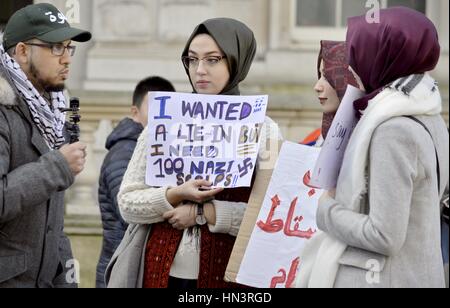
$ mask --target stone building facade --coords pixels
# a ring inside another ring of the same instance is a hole
[[[410,5],[428,15],[438,27],[442,46],[441,62],[432,75],[439,80],[445,104],[444,117],[448,120],[449,48],[449,0],[424,0],[420,1],[396,0],[163,0],[41,0],[33,2],[51,2],[67,15],[73,25],[91,30],[94,36],[90,43],[78,46],[77,54],[73,60],[71,79],[68,86],[71,95],[80,97],[82,113],[82,140],[89,144],[89,157],[86,170],[77,180],[68,197],[67,213],[75,217],[89,215],[97,218],[98,212],[96,193],[100,165],[105,154],[104,145],[106,137],[116,123],[128,114],[132,91],[138,80],[151,75],[160,75],[172,81],[179,92],[190,91],[190,87],[179,57],[189,34],[199,22],[212,17],[231,17],[241,20],[254,30],[258,44],[257,58],[247,79],[241,87],[244,94],[268,94],[270,98],[269,115],[279,123],[285,138],[292,141],[298,141],[320,126],[321,116],[320,107],[312,89],[317,77],[317,57],[320,39],[345,40],[345,21],[347,16],[367,12],[366,4],[376,3],[383,7],[394,5]]]

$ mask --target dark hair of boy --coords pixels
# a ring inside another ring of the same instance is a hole
[[[175,89],[171,82],[163,78],[159,77],[149,77],[139,82],[134,91],[133,96],[133,106],[140,108],[143,102],[143,99],[148,92],[152,91],[175,92]]]

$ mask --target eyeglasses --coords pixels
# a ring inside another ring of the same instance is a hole
[[[74,55],[76,50],[76,46],[65,46],[62,44],[47,44],[29,43],[25,43],[25,45],[35,46],[47,48],[51,49],[52,54],[56,56],[62,56],[65,54],[65,50],[67,49],[69,53],[70,57]]]
[[[182,61],[186,69],[194,69],[198,68],[200,61],[203,61],[207,67],[211,68],[218,64],[221,61],[227,57],[225,56],[210,56],[200,59],[196,57],[188,56],[184,56],[183,58],[182,56]]]

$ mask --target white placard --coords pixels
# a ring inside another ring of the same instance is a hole
[[[357,123],[355,112],[353,105],[354,101],[364,96],[365,93],[357,88],[349,85],[328,133],[327,137],[322,147],[321,153],[318,159],[311,178],[311,184],[316,187],[328,190],[335,189],[342,164],[346,148],[352,133]]]
[[[149,111],[147,163],[146,184],[154,187],[175,186],[180,185],[191,179],[206,179],[213,183],[214,187],[232,188],[250,186],[259,150],[261,132],[268,104],[268,96],[264,95],[256,96],[241,96],[207,95],[165,92],[149,92]]]
[[[284,142],[260,212],[237,276],[237,282],[246,285],[259,288],[278,288],[291,287],[301,264],[299,255],[306,242],[314,235],[317,229],[315,217],[319,198],[323,191],[309,187],[310,174],[319,154],[320,149],[292,143]]]

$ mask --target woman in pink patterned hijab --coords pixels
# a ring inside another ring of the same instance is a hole
[[[345,42],[331,41],[321,41],[321,50],[319,54],[318,65],[318,77],[319,79],[314,88],[317,94],[324,111],[322,125],[322,135],[325,140],[327,135],[340,104],[345,94],[348,85],[358,87],[358,83],[350,70],[346,56],[346,46]]]

